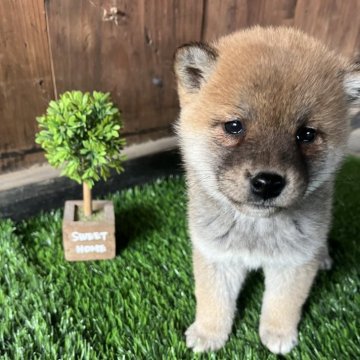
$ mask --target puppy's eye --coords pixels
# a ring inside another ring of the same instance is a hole
[[[231,120],[233,121],[226,122],[224,125],[225,131],[230,134],[235,135],[237,135],[243,132],[243,127],[242,123],[238,120]]]
[[[317,133],[315,129],[308,127],[302,127],[297,131],[296,138],[298,143],[302,143],[306,144],[314,142],[315,138],[316,140]]]

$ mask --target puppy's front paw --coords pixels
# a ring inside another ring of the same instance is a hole
[[[228,337],[228,333],[222,333],[220,332],[215,334],[210,332],[203,329],[195,322],[187,329],[185,333],[186,337],[186,344],[188,348],[192,348],[194,352],[215,351],[223,347],[226,342]]]
[[[298,342],[297,338],[298,338],[297,329],[287,330],[271,326],[263,325],[260,328],[260,337],[262,342],[272,353],[279,354],[286,354],[292,350],[294,346],[296,346]]]

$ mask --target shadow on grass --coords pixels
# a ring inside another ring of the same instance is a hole
[[[259,294],[263,294],[263,289],[264,277],[262,271],[252,271],[248,273],[248,274],[244,284],[240,292],[239,296],[237,300],[237,315],[240,319],[244,318],[246,310],[252,308],[250,304],[259,298]]]
[[[153,207],[147,204],[138,204],[133,206],[115,210],[116,228],[116,257],[126,248],[135,241],[146,241],[146,237],[152,232],[158,230],[160,226],[160,219]]]

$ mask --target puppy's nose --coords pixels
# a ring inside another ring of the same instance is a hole
[[[271,198],[277,197],[282,191],[285,186],[285,179],[281,176],[274,173],[270,173],[262,172],[250,179],[251,191],[257,196],[265,200]]]

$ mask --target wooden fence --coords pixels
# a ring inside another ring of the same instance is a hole
[[[256,24],[267,25],[285,25],[298,27],[323,40],[331,47],[349,56],[360,50],[360,0],[150,0],[0,0],[0,171],[6,171],[43,161],[41,152],[34,142],[34,135],[37,130],[35,117],[43,113],[49,100],[66,90],[73,89],[110,91],[114,100],[123,112],[125,123],[124,131],[129,143],[142,141],[168,135],[178,110],[172,67],[172,59],[175,48],[181,44],[193,40],[209,40],[238,29]]]

